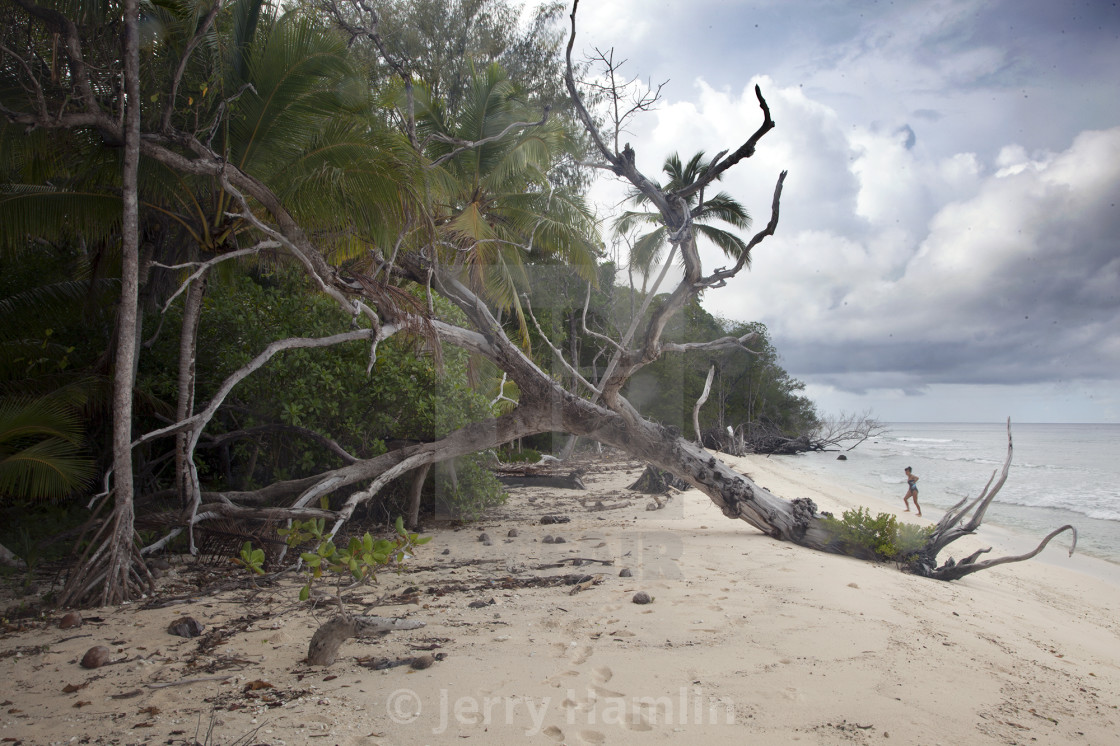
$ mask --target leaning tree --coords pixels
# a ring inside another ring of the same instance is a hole
[[[728,518],[741,520],[772,537],[828,552],[846,552],[830,521],[809,499],[783,500],[733,470],[679,432],[645,419],[621,392],[632,376],[662,356],[748,348],[752,334],[684,344],[665,341],[663,333],[669,320],[703,292],[718,289],[746,268],[753,250],[776,232],[785,172],[777,176],[768,221],[743,246],[730,266],[705,270],[697,246],[697,218],[707,213],[707,188],[729,170],[746,162],[775,124],[761,89],[755,88],[762,123],[735,149],[720,152],[689,182],[661,187],[638,169],[633,149],[604,134],[583,100],[571,61],[576,35],[576,0],[565,55],[565,83],[577,117],[593,143],[594,157],[588,165],[625,179],[657,216],[682,275],[674,287],[640,314],[639,323],[620,340],[583,328],[612,353],[603,374],[591,382],[556,349],[552,351],[581,390],[568,391],[509,336],[495,305],[471,279],[462,257],[478,252],[461,233],[454,243],[436,229],[411,230],[392,243],[370,241],[366,261],[342,271],[328,261],[321,234],[310,232],[298,217],[298,210],[250,170],[228,160],[201,128],[190,129],[172,117],[149,117],[138,140],[141,156],[184,175],[212,178],[230,198],[226,214],[250,227],[259,241],[287,254],[306,274],[315,289],[334,300],[351,322],[351,330],[323,337],[276,340],[226,379],[211,400],[193,414],[163,428],[134,437],[132,446],[179,434],[189,465],[202,433],[236,385],[285,350],[319,348],[360,340],[370,345],[371,362],[380,343],[397,334],[414,334],[433,346],[452,345],[493,363],[517,388],[516,404],[499,416],[464,425],[431,442],[408,445],[307,477],[240,492],[204,491],[193,469],[187,488],[192,495],[181,521],[186,530],[216,517],[327,519],[334,532],[396,477],[437,462],[491,448],[534,434],[561,431],[611,445],[681,478],[707,495]],[[68,73],[45,84],[42,55],[5,47],[4,75],[23,96],[4,96],[0,111],[9,123],[24,127],[92,132],[111,146],[137,142],[119,116],[101,104],[104,92],[89,85],[94,69],[84,55],[84,29],[53,6],[33,0],[7,0],[9,12],[35,24],[59,41],[55,49]],[[937,564],[937,556],[950,542],[975,531],[1006,476],[1011,450],[1002,476],[974,501],[954,507],[934,531],[910,568],[926,576],[950,580],[1002,562],[1027,559],[1067,526],[1053,533],[1030,555],[981,562],[976,554],[959,563]],[[426,145],[416,121],[413,79],[407,60],[388,58],[402,93],[397,112],[405,136],[423,162]],[[517,121],[474,142],[446,136],[444,153],[425,167],[431,169],[547,122],[548,111],[540,121]],[[358,42],[385,53],[376,14],[364,0],[353,0],[338,27]],[[504,234],[500,239],[532,257],[537,250],[539,222]],[[109,590],[100,598],[119,598],[130,591],[117,565],[97,573]],[[204,11],[194,33],[182,47],[181,71],[211,32]],[[123,528],[112,532],[107,553],[127,558],[133,537]],[[458,308],[454,318],[436,315],[436,304],[416,299],[437,294]],[[318,508],[320,497],[346,488],[350,495],[335,509]],[[70,600],[88,599],[87,588],[73,588]],[[216,8],[223,0],[199,1],[200,11]],[[425,213],[415,215],[416,224],[432,225]],[[120,504],[132,502],[129,494],[117,496]],[[127,488],[125,479],[115,480],[116,489]],[[323,3],[329,13],[340,5]],[[164,100],[176,101],[173,89]],[[544,178],[536,188],[550,188]]]

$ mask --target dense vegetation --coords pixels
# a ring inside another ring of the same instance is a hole
[[[598,381],[611,351],[600,335],[622,339],[635,315],[649,319],[665,299],[653,286],[619,282],[621,277],[652,276],[665,234],[653,213],[630,212],[615,231],[647,231],[625,269],[607,261],[594,217],[582,196],[590,175],[579,163],[587,146],[562,83],[560,6],[548,5],[523,29],[513,22],[518,10],[502,0],[382,1],[376,33],[362,32],[348,6],[306,4],[287,9],[257,0],[142,4],[141,124],[173,150],[200,141],[275,193],[343,282],[434,321],[459,322],[463,312],[424,284],[394,273],[397,253],[425,246],[494,309],[506,331],[572,392],[580,393],[576,374]],[[0,346],[0,505],[12,518],[30,502],[73,504],[103,490],[111,460],[109,383],[116,370],[114,342],[122,262],[122,148],[86,126],[38,128],[21,119],[43,99],[65,110],[79,70],[52,66],[53,17],[3,4],[4,53],[0,68]],[[143,511],[186,508],[201,495],[257,490],[438,437],[511,410],[519,392],[493,363],[435,339],[430,327],[422,323],[371,347],[369,339],[279,353],[228,392],[183,465],[184,436],[149,439],[133,449],[136,498]],[[278,340],[378,330],[377,314],[344,313],[259,220],[260,206],[215,173],[191,172],[142,154],[139,170],[140,315],[132,415],[133,438],[184,419],[221,394],[224,380]],[[664,340],[683,343],[756,333],[748,348],[663,357],[639,370],[624,392],[643,415],[685,433],[710,366],[716,367],[711,399],[699,413],[703,428],[723,428],[762,421],[792,435],[815,427],[818,416],[759,324],[716,319],[694,300],[668,322]],[[35,6],[80,16],[92,96],[107,113],[124,109],[118,89],[120,8],[60,0]],[[470,516],[502,497],[480,454],[442,463],[426,489],[454,514]],[[723,193],[707,201],[704,216],[730,226],[701,232],[734,259],[747,249],[736,232],[751,225],[745,210]],[[381,493],[371,515],[385,521],[403,512],[411,479],[404,475]],[[701,154],[684,163],[674,155],[665,162],[670,185],[687,185],[708,165]],[[0,542],[29,554],[36,540],[26,518],[6,521]],[[351,485],[330,496],[335,507],[362,486]],[[544,433],[530,444],[550,451],[556,439]]]

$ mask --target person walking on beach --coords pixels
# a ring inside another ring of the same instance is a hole
[[[906,512],[910,512],[909,501],[912,496],[918,517],[922,516],[921,508],[918,502],[918,489],[916,485],[919,477],[912,473],[911,467],[907,466],[904,471],[906,475],[908,490],[904,498],[906,506]]]

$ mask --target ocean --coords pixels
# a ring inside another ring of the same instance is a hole
[[[1032,547],[1054,528],[1071,523],[1078,529],[1077,551],[1120,565],[1120,424],[1012,424],[1013,456],[1008,479],[989,509],[984,523],[1001,527],[1030,541]],[[799,463],[809,470],[902,506],[906,487],[904,467],[910,466],[918,477],[919,497],[925,516],[936,520],[963,497],[979,495],[994,471],[1001,470],[1007,451],[1007,424],[892,423],[886,433],[844,452],[848,460],[837,460],[837,451],[799,455]],[[1052,541],[1043,554],[1066,557],[1070,534],[1063,534]]]

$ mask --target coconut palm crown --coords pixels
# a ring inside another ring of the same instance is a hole
[[[548,172],[575,143],[556,119],[540,120],[540,112],[499,66],[491,65],[474,73],[458,112],[454,117],[421,85],[417,102],[417,131],[425,140],[427,154],[437,166],[430,172],[433,188],[433,217],[439,233],[438,244],[446,264],[458,266],[467,282],[500,308],[513,310],[525,334],[524,319],[518,295],[530,284],[525,265],[563,260],[589,281],[595,281],[596,241],[594,216],[581,197],[550,181]]]
[[[717,245],[727,257],[737,260],[747,248],[745,241],[733,232],[708,224],[713,221],[719,221],[740,230],[750,229],[751,218],[744,206],[728,194],[722,191],[710,198],[704,198],[702,192],[689,198],[688,203],[697,233]],[[659,212],[637,211],[626,211],[615,220],[613,227],[615,235],[623,235],[640,226],[647,225],[657,226],[654,230],[639,237],[631,248],[631,266],[646,278],[659,263],[668,240],[668,231]],[[689,187],[706,171],[710,164],[704,157],[704,151],[699,151],[686,163],[682,163],[679,154],[673,152],[664,162],[663,171],[669,178],[667,183],[657,185],[668,194]],[[636,205],[648,203],[648,197],[636,190],[629,196]]]

